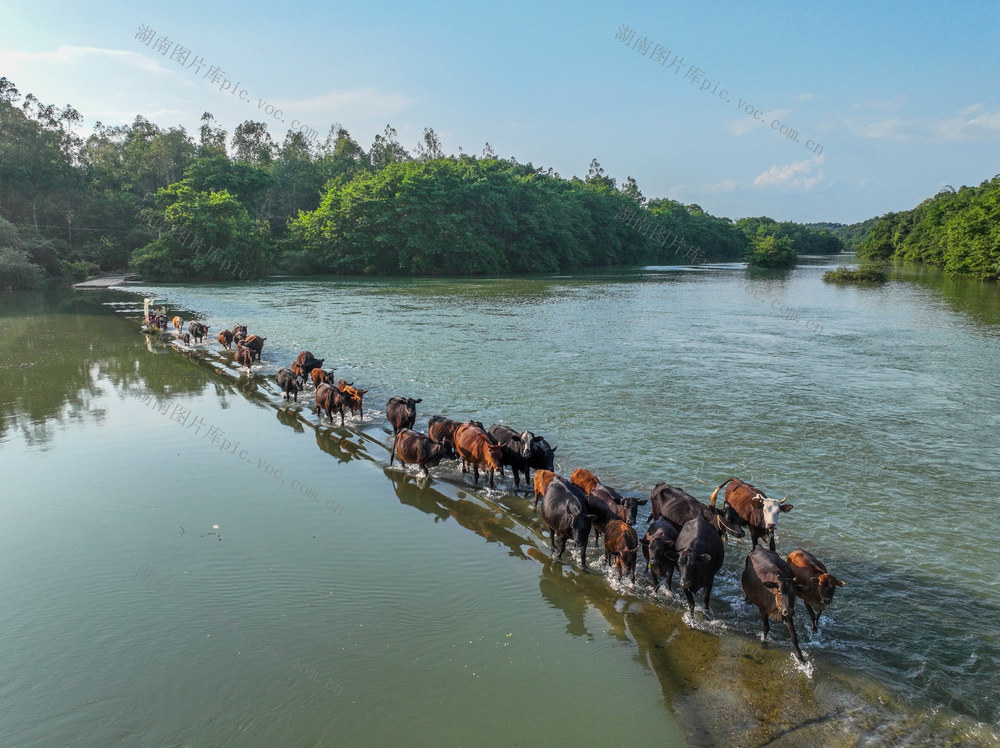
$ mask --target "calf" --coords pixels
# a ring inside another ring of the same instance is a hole
[[[408,463],[415,463],[419,465],[424,475],[428,475],[429,468],[437,466],[442,459],[455,459],[455,454],[450,442],[439,443],[433,442],[428,436],[407,428],[402,428],[395,434],[393,452],[390,457],[390,467],[393,463],[393,458],[398,457],[404,466]]]
[[[587,510],[585,497],[580,489],[565,479],[554,476],[546,488],[541,501],[541,514],[550,531],[550,542],[554,551],[558,550],[557,558],[561,559],[565,549],[567,539],[572,537],[580,549],[580,561],[582,568],[586,569],[586,549],[591,527],[591,519]],[[558,536],[559,542],[558,549],[555,542]]]
[[[319,387],[319,385],[325,383],[332,384],[334,383],[333,376],[334,369],[332,369],[328,372],[320,368],[316,368],[311,371],[310,376],[315,387]]]
[[[711,497],[711,505],[714,509],[718,492],[723,486],[727,486],[725,496],[725,505],[731,506],[739,516],[741,525],[749,527],[752,541],[752,547],[756,547],[760,538],[769,536],[769,549],[775,551],[775,530],[778,517],[781,512],[791,511],[794,506],[785,504],[786,499],[777,500],[768,498],[762,491],[736,477],[731,477],[716,488]]]
[[[266,338],[256,335],[250,335],[243,341],[243,345],[253,352],[255,359],[259,361],[261,360],[261,352]]]
[[[335,410],[340,413],[342,427],[344,424],[344,408],[347,403],[347,395],[343,392],[335,387],[327,384],[321,384],[316,390],[315,395],[315,399],[317,406],[316,411],[318,416],[322,410],[325,410],[328,419],[332,420],[332,415]]]
[[[248,370],[252,372],[253,356],[253,351],[238,343],[234,357],[235,362]]]
[[[225,349],[230,350],[232,345],[233,338],[233,334],[228,330],[223,329],[218,333],[217,338],[218,341]]]
[[[788,555],[786,562],[792,570],[796,582],[799,587],[796,592],[801,597],[812,622],[812,631],[817,631],[819,618],[823,610],[831,604],[837,587],[843,587],[846,583],[829,574],[824,564],[809,553],[798,547]]]
[[[722,538],[731,533],[734,537],[742,538],[745,534],[740,524],[740,517],[730,505],[721,510],[704,504],[680,489],[658,481],[651,493],[651,522],[663,516],[676,526],[679,530],[689,521],[698,516],[704,517],[716,530]]]
[[[494,475],[496,470],[500,469],[502,457],[502,447],[491,440],[487,432],[480,426],[472,422],[467,422],[459,426],[455,432],[455,449],[462,461],[463,474],[468,472],[468,465],[472,465],[474,477],[474,483],[478,484],[479,471],[481,467],[488,475],[490,489],[494,488]]]
[[[692,616],[694,612],[694,594],[704,587],[704,599],[705,611],[711,618],[710,597],[715,577],[724,562],[724,544],[716,528],[703,516],[699,515],[686,523],[681,529],[675,542],[678,558],[677,563],[680,585],[687,599],[689,612]]]
[[[633,526],[636,522],[638,507],[648,504],[648,499],[639,500],[634,497],[624,497],[614,489],[605,485],[592,473],[584,469],[576,469],[571,475],[571,481],[582,488],[589,497],[593,496],[607,503],[617,515],[622,513],[617,507],[624,507],[624,515],[620,517],[629,524]]]
[[[552,480],[555,478],[562,480],[566,480],[550,470],[541,469],[536,471],[533,481],[534,493],[534,508],[537,509],[538,504]]]
[[[190,334],[188,333],[183,333],[181,336],[181,340],[182,340],[185,346],[190,346],[191,341]]]
[[[647,530],[645,537],[640,541],[653,581],[654,592],[662,579],[666,577],[668,592],[672,587],[672,580],[677,560],[676,542],[678,535],[678,529],[664,517],[659,517]]]
[[[290,395],[297,403],[297,395],[304,387],[304,379],[300,376],[285,368],[281,368],[276,372],[275,377],[277,383],[281,389],[283,399],[287,399]]]
[[[346,383],[342,378],[337,382],[336,387],[345,397],[344,404],[349,409],[353,418],[355,411],[359,412],[361,421],[363,418],[363,397],[369,390],[355,388],[352,383]]]
[[[795,598],[798,590],[792,568],[773,551],[766,549],[762,546],[755,546],[748,555],[742,577],[742,585],[747,601],[758,607],[763,625],[762,642],[766,640],[770,627],[769,619],[779,622],[784,621],[789,632],[795,656],[800,661],[804,660],[798,642],[793,619]]]
[[[398,396],[391,396],[386,405],[386,413],[387,419],[393,427],[394,435],[399,433],[403,429],[412,429],[416,418],[416,404],[422,402],[422,398],[415,399],[411,398],[405,398]]]
[[[201,323],[195,321],[191,321],[188,326],[188,330],[195,343],[199,343],[203,342],[204,338],[208,333],[209,327]]]
[[[454,445],[455,437],[455,432],[461,423],[439,415],[432,416],[428,423],[428,436],[435,442],[440,443],[447,441]]]
[[[625,522],[620,520],[612,520],[607,524],[605,532],[605,562],[610,564],[610,556],[615,555],[615,564],[618,574],[617,578],[620,582],[624,570],[628,572],[631,581],[635,583],[635,572],[639,542],[635,529]]]

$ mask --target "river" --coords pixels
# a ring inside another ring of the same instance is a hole
[[[792,272],[749,274],[737,265],[651,268],[583,276],[471,280],[272,279],[268,283],[146,286],[120,292],[9,296],[0,301],[2,507],[4,713],[0,733],[10,745],[121,741],[128,744],[331,744],[360,738],[411,743],[635,743],[759,745],[997,743],[1000,648],[993,621],[1000,606],[1000,554],[992,540],[1000,448],[997,377],[1000,366],[1000,310],[995,287],[901,266],[883,288],[837,287],[819,280],[830,259],[807,260]],[[796,616],[807,667],[796,665],[781,627],[761,647],[758,614],[743,602],[738,579],[749,542],[730,542],[708,620],[699,607],[692,621],[674,595],[650,592],[642,569],[634,586],[613,581],[592,549],[592,574],[552,560],[539,521],[508,480],[491,492],[444,464],[427,481],[388,463],[384,402],[392,394],[419,397],[417,429],[433,414],[533,429],[557,446],[557,472],[584,466],[621,491],[643,496],[661,479],[702,498],[734,474],[795,506],[779,521],[779,552],[804,546],[846,582],[813,635],[801,605]],[[271,375],[306,348],[368,392],[364,423],[316,424],[311,388],[296,403],[282,403]],[[211,342],[182,352],[136,333],[137,292],[164,298],[170,311],[208,322]],[[262,364],[247,378],[213,339],[238,321],[267,338]]]

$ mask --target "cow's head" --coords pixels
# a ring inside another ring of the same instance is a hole
[[[793,505],[789,505],[785,504],[787,498],[783,498],[779,500],[769,498],[760,493],[753,498],[753,503],[760,508],[763,516],[763,520],[765,529],[770,532],[774,531],[778,517],[781,512],[787,512],[793,510]]]
[[[530,431],[526,431],[521,433],[520,437],[522,444],[521,457],[526,460],[531,456],[534,441],[536,438],[534,434]]]
[[[696,553],[689,549],[685,549],[678,554],[677,564],[680,574],[680,584],[682,589],[687,591],[697,583],[696,577],[699,568],[712,559],[712,555],[705,553]]]
[[[776,581],[762,581],[763,586],[770,591],[774,599],[774,610],[784,619],[793,616],[796,594],[806,593],[807,588],[796,584],[793,578],[783,577],[778,577]]]
[[[294,379],[294,384],[297,391],[302,391],[305,386],[305,379],[301,374],[297,374]]]
[[[730,504],[725,503],[722,510],[715,507],[709,507],[712,514],[711,522],[723,538],[728,534],[736,538],[743,538],[745,535],[742,518]]]
[[[502,445],[490,443],[486,445],[487,451],[487,461],[491,468],[497,470],[501,469],[502,465]]]
[[[635,525],[637,517],[638,506],[648,504],[648,499],[637,499],[633,497],[624,497],[621,501],[626,511],[626,516],[622,518],[630,525]]]
[[[840,580],[828,573],[823,573],[812,580],[815,584],[820,597],[821,602],[824,606],[831,605],[836,588],[846,586],[845,582]]]

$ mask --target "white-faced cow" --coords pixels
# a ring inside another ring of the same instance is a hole
[[[769,549],[775,551],[775,529],[779,514],[793,510],[793,505],[785,504],[786,499],[777,500],[769,498],[760,490],[736,477],[732,477],[717,487],[711,496],[710,504],[714,508],[719,490],[726,485],[724,506],[731,506],[739,516],[740,524],[749,528],[752,541],[752,547],[756,547],[760,538],[769,536]]]

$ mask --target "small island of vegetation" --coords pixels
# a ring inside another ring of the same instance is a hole
[[[851,283],[858,284],[880,284],[888,281],[888,272],[881,263],[868,262],[862,264],[856,268],[851,268],[844,266],[824,272],[823,281],[841,284]]]

